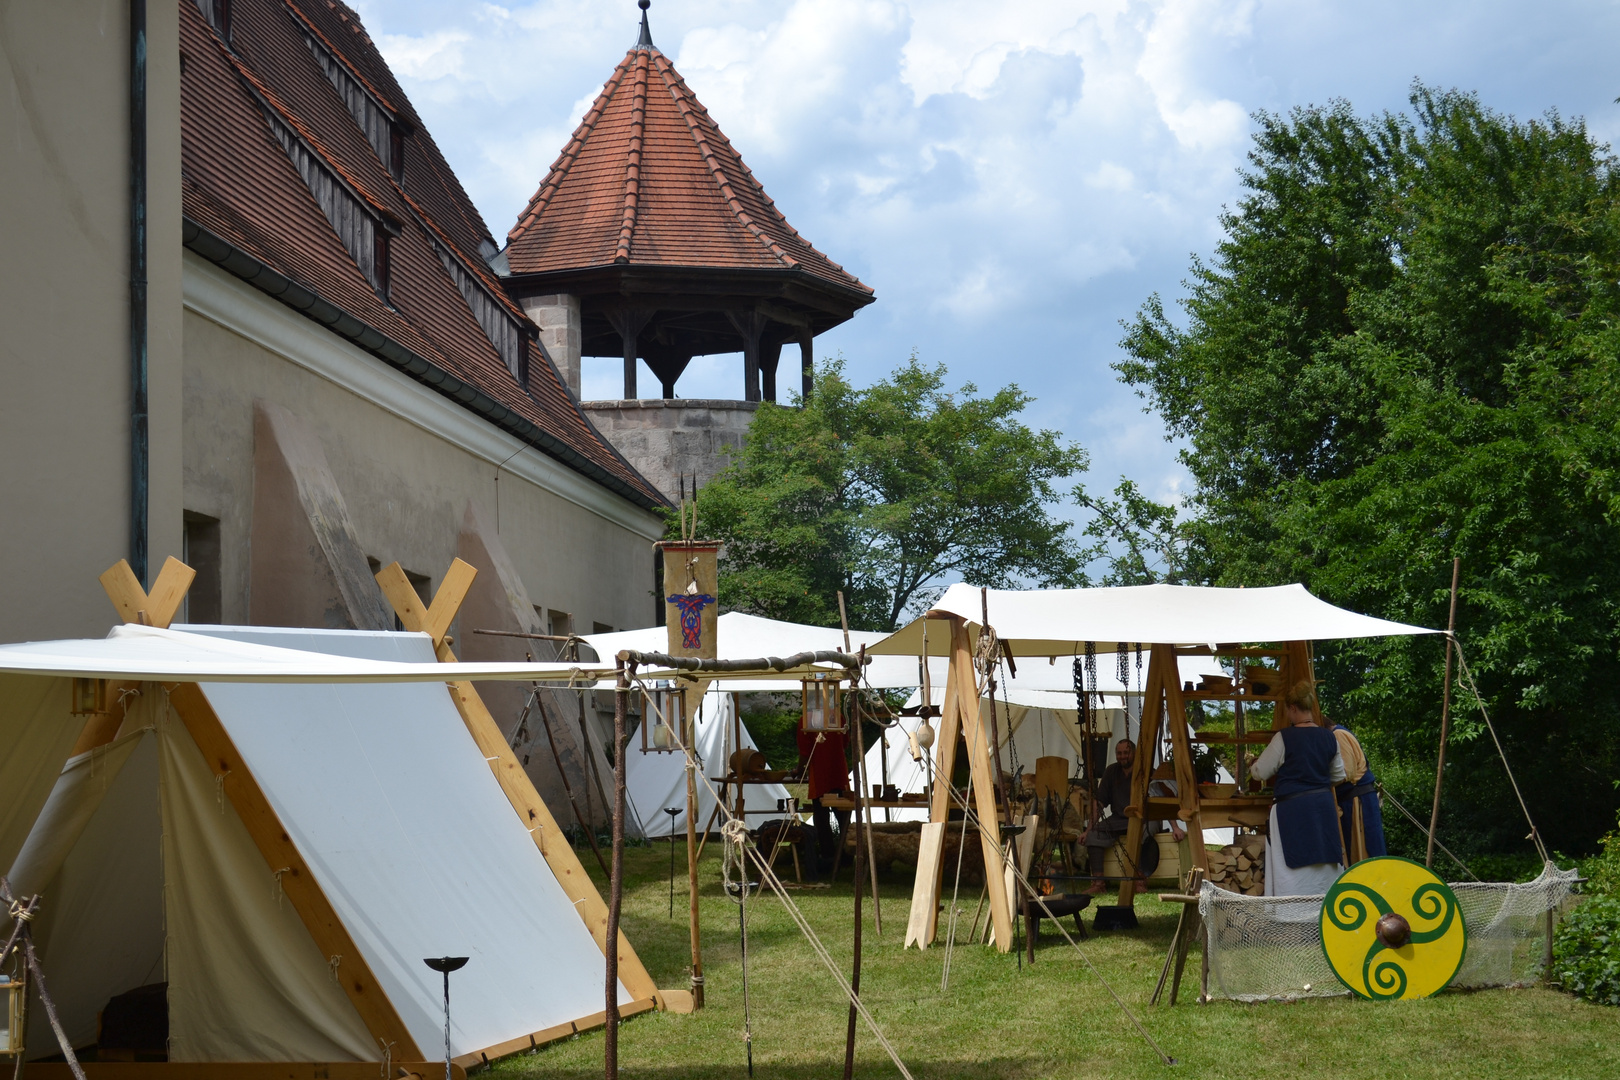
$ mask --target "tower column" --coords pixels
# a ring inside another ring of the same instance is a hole
[[[773,402],[777,401],[777,371],[783,345],[780,341],[761,345],[761,372],[763,383],[763,400]]]
[[[581,363],[582,341],[581,306],[579,297],[569,294],[554,294],[522,298],[521,304],[526,314],[539,328],[541,345],[556,367],[563,381],[577,400],[581,394]]]
[[[614,330],[619,333],[623,342],[623,370],[624,400],[637,399],[637,339],[642,329],[656,312],[654,308],[623,308],[607,312],[607,317]]]
[[[768,322],[767,317],[756,309],[743,312],[728,312],[728,317],[743,339],[744,351],[745,400],[752,402],[761,401],[760,378],[760,353],[761,337]]]
[[[802,386],[802,395],[807,401],[812,392],[814,377],[813,334],[807,329],[800,332],[798,339],[798,344],[800,351]]]

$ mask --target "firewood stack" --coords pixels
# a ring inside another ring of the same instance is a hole
[[[1264,868],[1265,838],[1257,834],[1246,834],[1237,837],[1237,843],[1207,852],[1209,868],[1206,880],[1220,888],[1244,895],[1259,896],[1264,894],[1265,872]]]

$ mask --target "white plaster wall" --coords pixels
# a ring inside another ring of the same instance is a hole
[[[409,572],[428,575],[435,589],[454,556],[466,503],[476,499],[494,521],[497,502],[496,466],[515,451],[519,454],[499,471],[499,530],[534,604],[572,614],[575,626],[588,631],[598,622],[618,627],[646,626],[654,617],[652,541],[662,532],[660,520],[536,451],[225,272],[188,252],[185,263],[187,306],[184,330],[184,487],[186,508],[221,520],[223,620],[245,623],[248,610],[248,540],[252,502],[253,401],[260,396],[286,407],[310,425],[323,445],[364,551],[385,565],[397,559]]]
[[[50,3],[0,4],[0,378],[0,641],[104,635],[117,617],[96,578],[129,550],[130,368],[128,337],[128,4],[119,0],[60,0]],[[150,575],[180,549],[180,250],[178,8],[159,4],[147,7],[150,514]]]

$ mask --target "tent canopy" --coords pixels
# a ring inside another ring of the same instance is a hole
[[[1115,643],[1197,645],[1293,641],[1422,634],[1440,632],[1358,614],[1321,601],[1299,584],[1249,589],[1156,585],[1063,590],[990,590],[982,600],[980,588],[961,583],[951,586],[933,608],[965,618],[975,635],[987,605],[989,620],[1001,640],[1009,644],[1015,656],[1071,656],[1083,653],[1086,641],[1112,654]],[[925,616],[919,618],[867,649],[871,654],[917,656],[923,654]],[[937,656],[948,655],[951,635],[942,631],[928,635],[928,653]]]
[[[354,632],[337,630],[253,628],[258,641],[226,640],[217,636],[218,626],[195,626],[180,630],[127,624],[114,627],[105,639],[61,640],[0,645],[0,673],[165,682],[347,683],[480,681],[498,679],[577,683],[602,678],[602,669],[562,663],[439,663],[426,634],[391,633],[398,637],[414,637],[427,645],[425,653],[415,649],[410,660],[331,655],[326,645]]]

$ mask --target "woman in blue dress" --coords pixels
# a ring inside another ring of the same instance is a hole
[[[1251,773],[1262,780],[1272,780],[1275,796],[1270,815],[1266,855],[1265,896],[1324,895],[1342,870],[1343,844],[1334,787],[1347,778],[1335,734],[1316,723],[1317,700],[1310,682],[1296,684],[1282,703],[1289,725],[1276,733],[1263,753],[1253,763]]]

